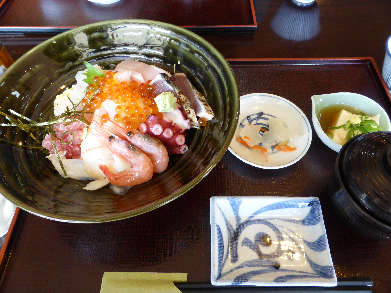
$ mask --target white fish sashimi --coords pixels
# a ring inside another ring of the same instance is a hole
[[[120,72],[118,73],[125,72],[132,72],[132,76],[137,73],[141,74],[143,76],[144,82],[147,82],[153,80],[159,73],[163,73],[169,75],[171,75],[170,74],[162,69],[155,66],[151,65],[141,62],[133,60],[126,60],[121,62],[116,66],[115,71]]]
[[[51,154],[47,157],[51,162],[56,170],[62,177],[66,178],[70,178],[78,180],[90,180],[91,178],[87,173],[84,168],[84,164],[83,160],[79,159],[67,159],[65,158],[65,154],[62,152],[57,155],[55,154]],[[59,158],[60,158],[62,164],[66,173],[65,175],[64,173],[60,163]]]
[[[144,78],[141,73],[135,72],[128,70],[130,71],[123,71],[117,72],[114,76],[115,79],[120,82],[129,82],[133,80],[139,83],[144,83],[146,82]]]

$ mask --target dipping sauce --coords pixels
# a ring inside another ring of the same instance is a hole
[[[323,108],[320,112],[318,118],[320,123],[323,130],[327,133],[328,129],[331,127],[335,126],[337,115],[341,110],[346,110],[354,114],[361,115],[366,115],[365,113],[361,112],[353,107],[339,104],[340,105],[334,105]]]

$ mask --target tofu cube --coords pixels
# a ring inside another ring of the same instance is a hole
[[[348,120],[352,123],[360,123],[361,119],[360,120],[360,115],[354,114],[344,109],[343,109],[339,111],[336,116],[335,121],[332,126],[336,127],[345,124]],[[343,145],[347,142],[347,132],[344,128],[340,128],[338,129],[331,129],[327,131],[327,134],[331,137],[334,142],[338,144]],[[369,119],[376,121],[379,125],[379,115],[375,115],[377,116],[368,117],[368,120]]]

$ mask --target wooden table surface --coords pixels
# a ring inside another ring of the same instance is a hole
[[[327,183],[336,154],[324,147],[314,133],[314,140],[307,160],[287,169],[272,172],[248,167],[228,153],[210,174],[192,191],[171,203],[150,213],[120,222],[97,225],[79,225],[53,222],[22,212],[11,243],[14,252],[0,284],[0,292],[98,292],[103,271],[188,271],[190,281],[209,281],[210,248],[209,243],[209,197],[213,195],[297,195],[320,196],[333,258],[338,277],[370,277],[374,282],[374,292],[382,293],[391,292],[391,241],[368,241],[353,235],[348,227],[339,221],[328,199]],[[233,32],[211,31],[199,33],[209,41],[227,58],[312,58],[335,57],[373,57],[380,69],[384,59],[386,38],[391,34],[391,0],[317,0],[317,6],[299,9],[284,0],[254,0],[258,29],[253,32]],[[29,1],[9,0],[1,11],[0,26],[51,26],[56,25],[71,26],[113,18],[135,17],[157,19],[180,25],[203,25],[220,22],[232,25],[233,16],[228,17],[217,5],[201,14],[188,12],[195,7],[195,1],[155,1],[169,5],[180,6],[182,14],[159,13],[163,8],[156,7],[135,9],[137,0],[120,3],[128,9],[113,9],[105,13],[97,13],[97,8],[80,1],[39,0]],[[312,85],[322,90],[350,88],[360,85],[358,91],[379,95],[379,89],[363,87],[362,76],[354,74],[338,75],[338,80],[331,80],[326,83],[316,79],[300,83],[297,73],[290,81],[289,74],[282,72],[272,76],[264,74],[254,82],[265,82],[265,89],[292,99],[300,104],[305,95],[310,95]],[[37,44],[48,38],[49,34],[3,34],[0,38],[15,59]],[[260,89],[243,78],[243,72],[237,69],[240,92]],[[303,172],[312,172],[316,174],[299,186],[291,183]],[[76,12],[84,17],[73,18],[69,16],[76,7],[84,7],[82,11]],[[246,23],[245,13],[239,10],[238,22]],[[303,109],[309,118],[309,107],[302,103]],[[313,166],[323,166],[318,170]],[[269,179],[271,184],[265,187]]]

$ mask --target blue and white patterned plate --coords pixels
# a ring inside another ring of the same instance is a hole
[[[331,257],[319,200],[315,197],[280,197],[250,196],[248,197],[212,197],[210,201],[211,243],[211,281],[213,285],[293,286],[337,286],[337,281]]]

